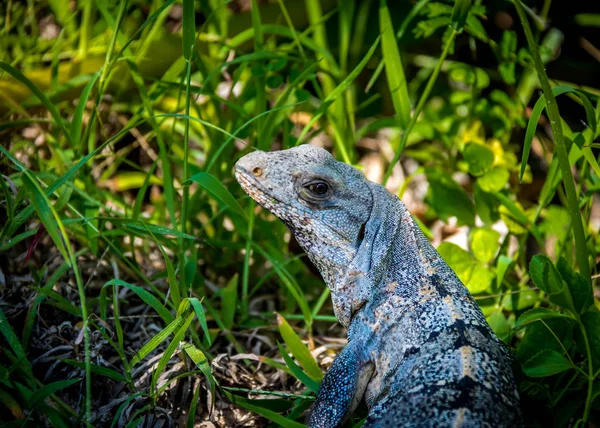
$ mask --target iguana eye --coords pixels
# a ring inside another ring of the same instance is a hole
[[[313,182],[315,183],[311,183],[306,186],[312,193],[316,195],[321,196],[325,195],[328,191],[329,187],[326,183],[322,182]]]

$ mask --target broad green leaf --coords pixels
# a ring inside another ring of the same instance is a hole
[[[247,215],[237,201],[225,187],[215,177],[208,173],[204,172],[199,172],[187,180],[195,182],[202,186],[214,196],[239,215],[246,220],[248,220]]]
[[[545,308],[537,308],[526,311],[517,319],[514,328],[521,328],[527,326],[527,325],[540,320],[557,319],[555,318],[571,319],[572,321],[573,318],[567,315]]]
[[[491,193],[500,192],[506,185],[510,177],[510,172],[505,167],[499,166],[494,166],[485,172],[482,176],[478,178],[477,183],[483,191]]]
[[[455,216],[463,224],[470,225],[474,225],[475,219],[474,204],[466,193],[452,178],[452,177],[437,170],[428,170],[427,175],[428,181],[430,185],[427,200],[443,220],[446,220],[450,217]]]
[[[317,394],[319,387],[319,382],[312,379],[298,366],[288,354],[281,344],[277,343],[280,353],[288,367],[294,376],[313,392]]]
[[[562,256],[558,261],[557,268],[561,276],[566,283],[571,294],[575,310],[579,313],[586,311],[589,307],[593,305],[594,301],[592,286],[589,280],[584,277],[579,273],[574,271],[566,260]]]
[[[500,233],[490,228],[478,228],[472,230],[470,238],[471,240],[471,250],[476,259],[484,263],[489,264],[495,257],[499,249],[499,243]]]
[[[506,294],[502,300],[502,305],[506,310],[513,311],[521,311],[525,309],[533,306],[537,303],[541,301],[540,291],[532,289],[526,286],[521,286],[521,288],[514,293],[510,293]]]
[[[575,313],[577,313],[568,287],[552,262],[547,256],[541,255],[535,255],[530,262],[529,271],[530,275],[535,285],[549,295],[551,301]]]
[[[383,58],[386,71],[386,77],[391,97],[398,120],[402,129],[406,129],[410,120],[410,99],[408,94],[407,83],[396,38],[393,30],[393,26],[391,16],[385,0],[381,0],[379,11],[379,22],[381,38]]]
[[[476,294],[486,291],[490,287],[491,283],[494,278],[494,273],[487,267],[474,259],[472,255],[455,244],[447,242],[443,242],[437,249],[444,260],[454,271],[464,285],[468,288],[471,293]]]
[[[478,143],[468,143],[465,147],[462,153],[464,158],[468,165],[469,173],[475,176],[481,176],[490,168],[494,160],[494,153],[490,148]]]
[[[306,372],[312,379],[319,381],[323,378],[323,374],[317,363],[306,346],[302,342],[292,328],[280,314],[277,314],[277,320],[280,332],[289,350]]]
[[[558,352],[551,350],[543,350],[523,364],[523,370],[525,374],[531,377],[547,377],[571,369],[572,365],[568,359]]]
[[[144,302],[152,307],[161,317],[166,323],[172,322],[174,318],[172,314],[168,310],[157,298],[146,290],[138,286],[131,284],[119,279],[114,279],[105,283],[104,287],[116,285],[125,287],[129,289],[138,295]]]
[[[256,400],[249,399],[223,391],[223,392],[232,403],[258,414],[274,422],[284,428],[305,428],[305,425],[291,420],[273,411],[252,403]]]
[[[496,311],[491,315],[486,318],[490,326],[496,335],[503,341],[507,341],[508,337],[510,333],[510,326],[507,319],[504,314],[500,311]]]
[[[509,257],[501,254],[498,258],[496,265],[496,287],[500,290],[506,273],[514,261],[513,259]]]

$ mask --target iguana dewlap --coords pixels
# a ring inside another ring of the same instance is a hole
[[[367,180],[357,169],[335,160],[325,149],[304,145],[293,149],[273,152],[253,152],[240,159],[235,168],[236,178],[247,193],[261,205],[285,222],[321,273],[331,291],[335,313],[341,323],[348,328],[348,345],[336,358],[323,380],[307,424],[312,427],[332,427],[340,425],[364,398],[369,409],[365,427],[420,426],[511,427],[520,425],[519,400],[510,365],[510,358],[504,344],[495,336],[469,292],[424,236],[401,201],[381,186]]]

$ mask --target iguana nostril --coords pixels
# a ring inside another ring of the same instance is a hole
[[[258,167],[255,167],[252,171],[252,172],[255,176],[259,177],[261,176],[263,172],[262,168]]]

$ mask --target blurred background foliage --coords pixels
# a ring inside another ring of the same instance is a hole
[[[282,223],[246,197],[233,178],[232,167],[239,157],[253,149],[276,150],[310,142],[330,149],[338,159],[352,164],[402,198],[428,237],[476,298],[495,332],[515,351],[515,370],[528,426],[583,426],[599,418],[600,324],[597,283],[600,218],[598,153],[600,20],[592,2],[510,1],[240,0],[97,0],[6,0],[0,3],[0,312],[0,418],[5,426],[175,426],[300,425],[327,367],[344,345],[345,331],[335,322],[327,288]],[[365,408],[349,424],[360,424]]]

